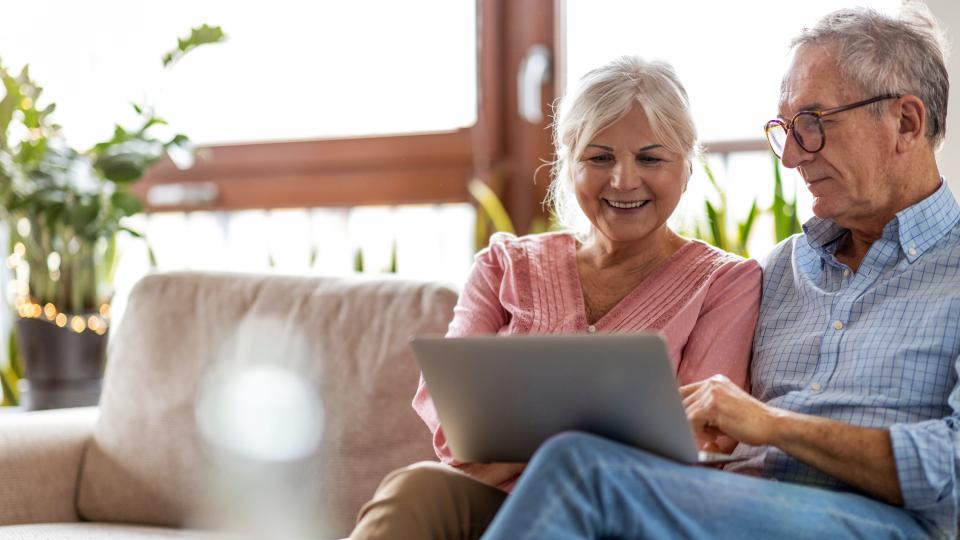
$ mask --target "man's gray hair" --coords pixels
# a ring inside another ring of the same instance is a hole
[[[639,106],[645,114],[658,142],[667,149],[684,157],[688,165],[688,175],[692,168],[692,163],[699,151],[696,128],[691,113],[687,94],[671,65],[661,61],[648,61],[636,56],[623,56],[584,75],[575,90],[563,97],[557,109],[553,129],[556,156],[546,203],[550,205],[560,226],[585,234],[589,229],[589,224],[576,199],[572,167],[596,134],[625,116],[635,106]]]
[[[932,148],[938,149],[945,137],[949,82],[944,60],[947,47],[946,38],[928,7],[922,1],[906,0],[898,16],[888,16],[869,8],[851,8],[838,10],[823,17],[814,27],[805,29],[791,42],[791,49],[795,50],[810,44],[836,44],[838,48],[838,61],[841,74],[857,83],[865,92],[864,99],[883,94],[910,94],[919,97],[926,107],[927,138]],[[883,108],[883,102],[871,106],[878,117]]]

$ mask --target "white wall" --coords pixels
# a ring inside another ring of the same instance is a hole
[[[952,46],[952,52],[946,61],[951,83],[948,108],[947,127],[947,134],[944,145],[937,157],[941,173],[947,180],[954,193],[960,195],[960,136],[960,3],[955,0],[926,0],[927,4],[947,31],[947,36]]]

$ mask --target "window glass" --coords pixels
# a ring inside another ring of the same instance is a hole
[[[565,6],[566,87],[572,85],[587,71],[621,55],[632,54],[669,61],[676,69],[689,94],[701,140],[707,142],[763,138],[762,125],[777,114],[780,79],[786,67],[789,42],[803,27],[811,26],[821,16],[836,9],[857,5],[871,6],[883,12],[892,12],[899,8],[901,0],[879,0],[852,2],[840,0],[811,0],[788,3],[754,0],[734,2],[673,1],[669,2],[640,2],[633,0],[568,0]]]
[[[0,60],[14,70],[29,62],[34,79],[45,88],[46,99],[58,103],[56,117],[73,145],[82,148],[111,135],[113,124],[131,116],[129,102],[147,102],[177,130],[202,143],[227,143],[453,130],[476,123],[476,2],[469,0],[353,0],[346,2],[275,0],[268,2],[239,2],[227,0],[169,0],[162,2],[131,2],[127,0],[91,0],[80,2],[33,0],[4,4],[4,26],[0,36]],[[160,58],[194,27],[204,23],[222,26],[229,39],[225,43],[195,50],[170,70],[162,70]]]

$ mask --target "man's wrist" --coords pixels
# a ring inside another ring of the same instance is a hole
[[[798,432],[798,424],[801,420],[800,415],[781,409],[774,407],[767,407],[768,427],[766,431],[767,435],[766,445],[774,446],[782,449],[795,439]]]

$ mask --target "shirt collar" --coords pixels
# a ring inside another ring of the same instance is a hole
[[[807,242],[813,249],[821,253],[828,252],[832,254],[835,250],[835,243],[848,231],[831,221],[814,216],[804,223],[802,227]]]
[[[911,263],[949,232],[960,220],[960,207],[945,181],[941,177],[941,185],[933,194],[913,205],[897,213],[894,219],[884,227],[881,237],[896,240],[907,258]],[[836,252],[836,242],[846,234],[847,230],[829,220],[813,217],[803,225],[806,240],[812,248],[822,254]]]
[[[903,210],[896,215],[896,220],[899,225],[899,239],[901,248],[907,256],[908,260],[912,262],[946,235],[960,220],[960,207],[945,181],[941,177],[941,185],[932,195],[914,205]]]

